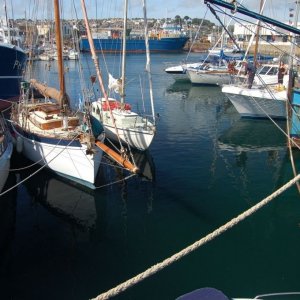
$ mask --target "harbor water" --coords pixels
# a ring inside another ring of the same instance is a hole
[[[48,171],[43,170],[22,182],[38,169],[18,153],[14,152],[6,188],[18,184],[16,188],[0,198],[0,299],[30,300],[45,299],[64,299],[81,300],[93,298],[142,272],[194,243],[273,193],[293,177],[285,136],[270,120],[243,120],[217,86],[193,86],[187,81],[177,82],[163,70],[167,65],[179,63],[185,59],[186,53],[178,54],[151,54],[151,64],[154,90],[155,112],[160,115],[157,120],[157,133],[149,150],[144,153],[135,153],[135,157],[144,175],[129,177],[128,173],[104,160],[97,178],[98,189],[90,191],[75,186]],[[230,297],[248,297],[270,292],[300,291],[300,198],[296,187],[292,186],[261,209],[240,223],[181,259],[118,295],[114,299],[131,300],[174,299],[185,293],[201,287],[213,287],[221,290]],[[140,79],[138,75],[144,70],[145,60],[144,55],[127,55],[127,100],[135,102],[140,92]],[[78,70],[83,68],[85,76],[94,72],[89,54],[85,54],[82,65],[74,61],[66,61],[65,66],[69,74],[66,78],[68,90],[74,100],[79,98]],[[55,63],[34,62],[34,76],[43,81],[57,77]],[[106,61],[108,68],[117,65],[113,56],[107,55]],[[285,131],[286,123],[281,121],[276,125]],[[199,54],[192,54],[191,60],[197,61]],[[299,161],[300,155],[295,151],[295,159]],[[106,65],[101,63],[104,74]]]

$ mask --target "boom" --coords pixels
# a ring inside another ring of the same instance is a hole
[[[283,23],[276,20],[254,12],[242,7],[237,6],[231,3],[235,3],[235,0],[234,0],[230,3],[220,0],[204,0],[204,3],[210,6],[209,3],[210,3],[232,10],[230,11],[235,11],[245,15],[251,17],[269,24],[271,24],[280,28],[296,34],[300,36],[300,29],[297,28]]]

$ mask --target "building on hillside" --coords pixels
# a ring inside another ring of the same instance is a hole
[[[275,26],[270,25],[267,29],[267,27],[261,27],[259,31],[260,41],[260,43],[266,42],[269,43],[285,43],[289,42],[291,37],[291,33],[285,30],[281,29],[277,29],[277,27]],[[245,23],[245,24],[236,23],[234,26],[234,30],[233,34],[237,41],[238,42],[249,42],[251,39],[252,35],[256,34],[256,27],[258,27],[254,24]],[[300,41],[299,37],[296,37],[296,43],[298,40]],[[300,28],[300,22],[297,27]]]

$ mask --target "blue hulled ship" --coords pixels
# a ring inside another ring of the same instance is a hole
[[[165,24],[158,30],[149,31],[149,37],[148,35],[150,52],[177,52],[182,51],[189,37],[182,31],[180,26],[172,24]],[[105,30],[101,30],[92,33],[94,44],[96,51],[100,51],[108,53],[122,52],[122,29],[106,29]],[[126,52],[131,53],[141,53],[146,51],[145,40],[143,33],[131,30],[131,32],[127,33],[126,46]],[[80,50],[85,52],[90,51],[89,41],[85,35],[80,38]]]
[[[2,20],[0,30],[0,62],[1,66],[0,71],[0,111],[1,111],[10,106],[11,102],[18,101],[20,93],[20,83],[23,77],[24,70],[26,65],[27,55],[21,47],[22,40],[19,34],[18,29],[6,26]]]

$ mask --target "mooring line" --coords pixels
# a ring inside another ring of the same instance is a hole
[[[48,163],[46,163],[43,165],[38,169],[30,175],[14,185],[1,193],[0,192],[0,197],[17,187],[29,179],[36,174],[49,165],[50,161],[51,162],[58,157],[61,153],[67,149],[67,148],[77,137],[76,135],[68,144],[61,149],[59,153],[52,158]],[[50,151],[52,152],[54,149]],[[56,148],[57,144],[55,147]]]
[[[124,291],[168,266],[177,261],[188,254],[197,249],[201,246],[212,240],[245,219],[270,202],[282,193],[293,185],[300,180],[300,173],[280,188],[270,195],[252,207],[236,217],[231,220],[203,238],[197,241],[193,244],[185,248],[179,252],[149,268],[145,271],[128,280],[109,290],[91,299],[92,300],[99,300],[108,299],[119,294]]]

